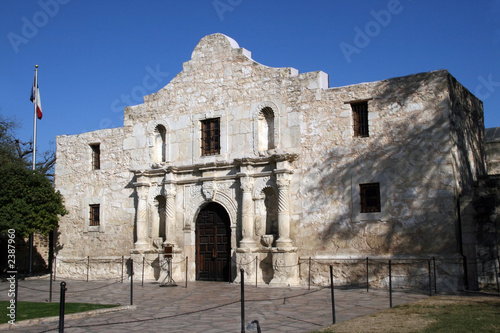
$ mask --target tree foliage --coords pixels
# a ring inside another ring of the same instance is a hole
[[[31,170],[29,158],[32,153],[31,145],[15,139],[13,131],[15,127],[15,122],[4,119],[0,114],[0,233],[6,233],[8,229],[15,229],[17,235],[26,236],[33,232],[38,232],[45,234],[57,228],[58,224],[58,216],[66,215],[62,196],[59,191],[55,191],[51,181],[47,176],[51,176],[48,170],[52,169],[55,159],[46,169]]]

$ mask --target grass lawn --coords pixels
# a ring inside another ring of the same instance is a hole
[[[59,302],[55,303],[39,302],[29,302],[19,301],[17,307],[17,314],[16,321],[45,317],[59,316]],[[115,307],[119,305],[107,304],[99,304],[77,303],[65,303],[65,314],[75,313],[99,309]],[[0,315],[0,324],[6,323],[11,319],[6,314],[10,311],[6,308],[11,305],[9,301],[0,301],[0,313],[4,315]]]
[[[438,295],[414,303],[385,310],[372,315],[357,318],[330,326],[317,332],[330,332],[334,333],[347,332],[409,332],[430,333],[438,332],[442,333],[479,332],[500,332],[500,296],[460,296]]]

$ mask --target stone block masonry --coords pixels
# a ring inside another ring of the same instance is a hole
[[[272,285],[299,285],[305,282],[298,258],[340,258],[391,257],[448,258],[455,261],[476,255],[466,248],[460,227],[467,229],[471,222],[466,219],[461,227],[459,198],[472,194],[478,180],[486,175],[482,103],[445,70],[340,87],[328,87],[328,74],[321,72],[301,73],[293,68],[271,68],[255,62],[249,52],[225,35],[213,34],[201,39],[179,74],[157,92],[144,97],[144,103],[124,108],[124,127],[57,138],[56,188],[63,194],[69,214],[61,219],[59,256],[70,258],[108,256],[145,257],[152,261],[159,251],[168,251],[178,262],[189,257],[189,265],[174,269],[174,279],[204,280],[239,281],[239,268],[253,260],[259,261],[256,271],[246,272],[248,278]],[[461,288],[466,268],[446,267],[453,279],[453,288]],[[148,279],[160,279],[154,268],[145,272]],[[101,167],[94,168],[97,151]]]

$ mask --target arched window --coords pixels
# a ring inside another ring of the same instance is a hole
[[[275,147],[274,138],[274,114],[273,110],[269,107],[264,107],[260,112],[258,118],[258,147],[259,151],[264,151],[276,148]]]
[[[158,125],[155,129],[154,155],[154,158],[155,162],[166,162],[166,130],[164,126],[162,125]]]

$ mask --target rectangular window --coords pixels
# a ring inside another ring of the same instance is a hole
[[[380,188],[380,183],[370,183],[368,184],[360,184],[360,195],[361,209],[361,213],[381,212]]]
[[[368,102],[364,101],[366,102],[351,103],[351,107],[353,111],[354,129],[354,135],[357,137],[369,137],[368,122]]]
[[[220,154],[220,118],[214,118],[201,121],[202,131],[201,141],[202,147],[201,146],[203,156],[210,155],[215,155]]]
[[[90,217],[89,226],[99,226],[100,224],[100,205],[98,204],[91,204],[90,207]]]
[[[91,144],[90,146],[92,150],[92,166],[93,170],[99,170],[100,168],[100,144]]]

